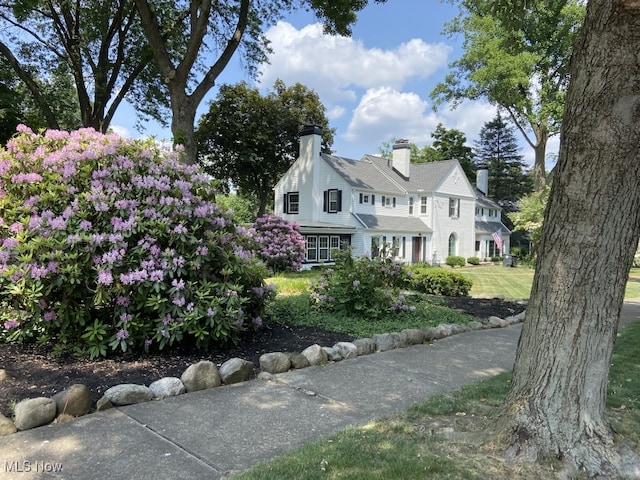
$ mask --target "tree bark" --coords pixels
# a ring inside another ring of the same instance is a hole
[[[582,33],[575,47],[561,136],[560,155],[543,227],[536,274],[517,352],[512,384],[503,419],[508,445],[507,453],[512,458],[531,461],[550,456],[564,460],[568,472],[584,471],[593,478],[614,478],[626,475],[638,477],[638,458],[617,449],[604,413],[609,368],[627,279],[640,234],[640,70],[637,54],[640,50],[640,3],[636,0],[591,0]]]

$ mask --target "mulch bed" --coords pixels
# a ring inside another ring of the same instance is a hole
[[[273,324],[267,326],[257,334],[247,335],[236,345],[230,345],[207,353],[192,349],[186,349],[146,355],[123,354],[106,359],[96,360],[70,355],[54,356],[45,348],[32,345],[0,344],[0,369],[4,369],[8,375],[6,379],[0,381],[0,412],[6,416],[12,416],[11,403],[27,398],[48,397],[77,383],[84,384],[91,390],[94,404],[107,389],[117,384],[130,383],[148,385],[152,382],[166,376],[180,376],[188,366],[201,360],[209,360],[219,365],[231,358],[238,357],[253,362],[257,369],[261,354],[272,352],[299,352],[313,344],[330,346],[340,341],[349,341],[354,339],[346,335],[311,327],[302,327]],[[462,298],[445,298],[446,305],[463,311],[483,320],[493,315],[504,318],[524,310],[526,306],[496,299]]]

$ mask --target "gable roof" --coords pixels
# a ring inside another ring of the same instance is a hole
[[[326,154],[322,154],[321,158],[354,188],[362,189],[366,189],[388,193],[394,193],[403,195],[405,192],[394,182],[379,171],[372,162],[365,160],[355,160]]]
[[[420,219],[416,217],[407,217],[364,214],[360,213],[353,213],[353,216],[360,221],[365,228],[370,229],[392,231],[417,232],[431,233],[434,231]]]
[[[418,163],[411,163],[411,173],[409,178],[405,178],[392,168],[391,160],[376,156],[366,154],[364,158],[372,162],[381,171],[391,178],[407,191],[435,191],[441,183],[456,165],[460,164],[455,160],[447,160],[434,162]]]
[[[487,197],[482,191],[476,188],[476,198],[477,206],[481,207],[498,209],[502,210],[502,207],[492,200]]]

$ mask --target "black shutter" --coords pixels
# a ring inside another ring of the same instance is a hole
[[[381,201],[381,204],[383,207],[387,204],[385,203],[386,199],[384,195],[383,194]]]
[[[373,194],[371,195],[372,201],[372,205],[375,205],[375,195]]]
[[[328,191],[324,191],[323,194],[323,211],[326,212],[328,211]]]
[[[362,204],[363,202],[363,193],[360,193],[359,196],[359,203]]]
[[[283,202],[283,213],[287,214],[288,212],[289,214],[288,207],[288,194],[285,193],[283,197],[284,197]]]
[[[342,211],[342,190],[338,190],[337,193],[337,210],[338,212]]]
[[[393,197],[393,202],[392,200],[393,204],[393,208],[397,207],[396,206],[396,197]]]

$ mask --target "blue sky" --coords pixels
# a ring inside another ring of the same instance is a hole
[[[366,153],[377,153],[382,143],[393,138],[406,138],[422,147],[431,143],[431,134],[440,122],[447,128],[456,128],[464,132],[471,147],[477,138],[481,127],[495,116],[496,109],[484,102],[465,102],[453,111],[445,104],[434,112],[429,95],[434,86],[445,78],[449,63],[460,56],[462,38],[450,38],[441,34],[444,24],[457,14],[457,8],[446,2],[442,3],[437,0],[390,0],[385,4],[372,3],[361,12],[350,38],[324,35],[321,26],[312,13],[301,11],[289,16],[267,31],[273,50],[269,64],[262,65],[255,85],[268,90],[279,77],[289,86],[299,81],[316,91],[326,108],[330,124],[336,131],[333,148],[336,155],[359,159]],[[130,109],[122,109],[112,124],[117,131],[135,137],[142,136],[134,129],[135,119]],[[239,61],[234,58],[217,83],[235,83],[243,80],[254,83],[242,68]],[[170,131],[148,122],[144,134],[153,134],[162,139],[170,139]],[[533,162],[533,150],[523,144],[522,153],[529,164]],[[200,106],[200,114],[208,110],[206,101]],[[215,87],[207,98],[213,98],[216,93]]]

